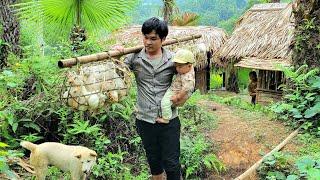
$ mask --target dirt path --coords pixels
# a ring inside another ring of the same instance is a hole
[[[208,136],[218,148],[217,156],[227,166],[227,172],[219,175],[212,175],[209,179],[227,179],[225,180],[233,179],[243,173],[247,169],[261,158],[265,154],[271,150],[290,134],[284,125],[275,121],[271,121],[271,118],[259,112],[251,112],[224,105],[218,104],[207,100],[203,100],[198,103],[210,111],[215,114],[218,119],[218,124],[217,128],[208,133]],[[248,179],[257,179],[254,175]]]

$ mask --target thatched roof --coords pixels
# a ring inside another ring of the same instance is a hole
[[[244,64],[248,67],[259,69],[269,67],[271,71],[275,66],[269,64],[275,62],[286,65],[291,62],[293,37],[294,23],[292,9],[292,4],[282,3],[268,3],[266,4],[259,4],[255,5],[244,14],[238,21],[234,31],[230,37],[220,49],[217,55],[219,60],[218,63],[225,65],[229,63],[239,62],[237,65],[240,66]],[[262,61],[260,62],[254,62],[256,61]],[[241,62],[242,61],[248,61],[246,62]]]
[[[207,58],[207,51],[211,51],[215,54],[225,41],[227,38],[225,31],[223,29],[207,26],[169,26],[169,33],[167,39],[173,39],[200,34],[202,35],[202,37],[193,41],[183,42],[179,44],[173,45],[167,47],[174,52],[179,48],[187,48],[191,49],[195,53],[196,59],[196,63],[195,67],[198,69],[203,69],[208,65]],[[114,33],[111,37],[115,39],[117,44],[122,44],[126,47],[130,47],[142,44],[142,39],[141,26],[131,26],[133,27],[128,27],[120,30]]]
[[[290,66],[290,61],[281,59],[266,59],[248,58],[243,58],[243,59],[234,65],[234,66],[239,67],[243,67],[252,69],[271,70],[277,71],[281,71],[281,70],[283,66],[287,67]]]

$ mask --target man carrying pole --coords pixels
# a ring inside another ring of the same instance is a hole
[[[173,55],[167,50],[162,48],[162,44],[165,40],[168,33],[168,27],[167,23],[156,18],[147,19],[142,26],[143,41],[144,47],[139,53],[132,54],[126,58],[125,62],[134,73],[138,91],[137,96],[137,103],[136,124],[138,133],[142,140],[143,145],[145,149],[153,180],[162,180],[164,172],[165,171],[168,180],[181,180],[180,151],[180,122],[177,113],[176,107],[173,107],[172,117],[168,124],[157,122],[158,117],[162,117],[161,112],[161,101],[166,91],[170,87],[175,70],[174,64],[171,60]],[[183,104],[187,99],[183,99],[178,101],[172,101],[175,106]],[[123,48],[124,47],[118,46],[114,48],[122,52]]]

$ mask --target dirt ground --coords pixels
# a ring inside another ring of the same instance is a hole
[[[226,165],[227,169],[225,173],[218,175],[214,174],[208,179],[215,179],[213,180],[223,179],[227,180],[236,178],[244,172],[281,142],[291,133],[289,129],[279,122],[270,120],[271,118],[259,112],[251,112],[212,102],[207,100],[203,100],[198,103],[210,111],[215,114],[218,119],[218,123],[217,128],[207,133],[207,135],[217,147],[218,150],[217,155],[222,162]],[[289,144],[285,147],[292,150],[295,150],[294,144]],[[257,179],[254,174],[247,179]]]

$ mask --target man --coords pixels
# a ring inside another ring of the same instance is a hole
[[[167,89],[170,87],[175,70],[174,64],[171,60],[172,56],[170,52],[162,47],[162,44],[165,40],[168,33],[168,26],[166,22],[162,21],[154,17],[145,21],[142,27],[142,30],[144,47],[140,52],[127,57],[125,62],[134,73],[138,91],[137,96],[137,105],[136,124],[138,133],[142,140],[143,145],[146,151],[147,158],[151,171],[152,179],[157,180],[162,180],[164,172],[165,171],[168,180],[179,180],[181,177],[181,170],[179,158],[180,156],[180,122],[178,117],[176,108],[174,106],[171,121],[167,124],[157,122],[158,117],[162,117],[161,112],[161,101]],[[183,104],[185,100],[183,99],[179,101],[173,101],[174,105]],[[115,49],[120,50],[119,47]]]

